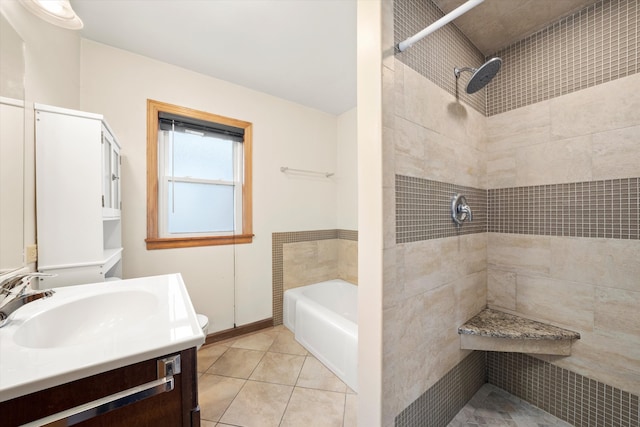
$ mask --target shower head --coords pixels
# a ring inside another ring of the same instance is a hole
[[[485,86],[493,79],[500,69],[502,61],[499,57],[494,57],[486,62],[477,69],[468,67],[458,68],[457,66],[454,70],[456,78],[459,78],[462,71],[467,71],[474,72],[468,83],[466,88],[467,94],[472,94],[483,88]]]

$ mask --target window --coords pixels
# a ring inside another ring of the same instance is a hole
[[[158,249],[197,246],[251,243],[252,239],[251,158],[252,146],[251,123],[151,100],[147,101],[147,249]]]

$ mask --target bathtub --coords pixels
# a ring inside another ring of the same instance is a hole
[[[283,321],[285,326],[295,334],[294,338],[352,389],[357,392],[358,335],[357,316],[357,286],[339,279],[309,285],[288,290],[284,293],[283,310]]]

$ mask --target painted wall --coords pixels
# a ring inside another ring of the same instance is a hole
[[[338,116],[337,127],[337,153],[336,174],[334,179],[337,185],[337,200],[336,202],[337,228],[349,230],[358,230],[358,206],[357,151],[357,144],[353,142],[357,140],[357,109],[354,108]]]
[[[352,154],[355,150],[355,109],[338,117],[218,80],[86,40],[81,40],[77,32],[60,29],[33,16],[17,2],[2,1],[0,6],[3,15],[25,42],[25,99],[27,103],[25,126],[25,245],[36,242],[33,102],[102,113],[114,129],[123,147],[123,212],[124,278],[182,271],[197,310],[210,316],[212,331],[226,329],[236,324],[245,324],[271,316],[271,232],[337,228],[337,218],[346,218],[341,222],[355,227],[356,208],[352,201],[357,191]],[[146,225],[146,145],[145,110],[147,97],[249,121],[254,124],[254,243],[250,245],[146,251],[144,244]],[[335,179],[320,179],[290,176],[279,172],[281,166],[304,169],[336,171]],[[337,208],[339,186],[341,191],[340,213]],[[338,168],[338,155],[352,156],[341,160]]]
[[[80,55],[79,51],[80,39],[77,32],[59,28],[45,22],[34,16],[16,1],[0,1],[0,12],[24,42],[24,81],[25,119],[24,142],[24,246],[36,243],[35,170],[34,113],[33,102],[55,105],[68,108],[78,108],[80,96],[79,79],[79,69]],[[30,264],[30,268],[35,270],[35,264]]]
[[[87,40],[82,40],[81,71],[82,87],[81,91],[82,109],[103,113],[120,139],[123,151],[123,211],[124,277],[134,277],[175,272],[182,273],[197,311],[210,316],[213,331],[232,328],[235,292],[235,324],[240,325],[271,317],[271,232],[336,228],[337,182],[333,179],[285,174],[280,171],[281,166],[322,171],[336,171],[337,164],[338,117],[167,64]],[[145,246],[146,228],[146,99],[153,99],[252,122],[254,135],[253,212],[255,237],[253,244],[148,251]]]

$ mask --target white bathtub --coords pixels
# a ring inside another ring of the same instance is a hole
[[[333,372],[352,389],[357,392],[358,327],[357,322],[357,286],[338,279],[287,290],[284,294],[284,325],[294,333],[296,340]]]

